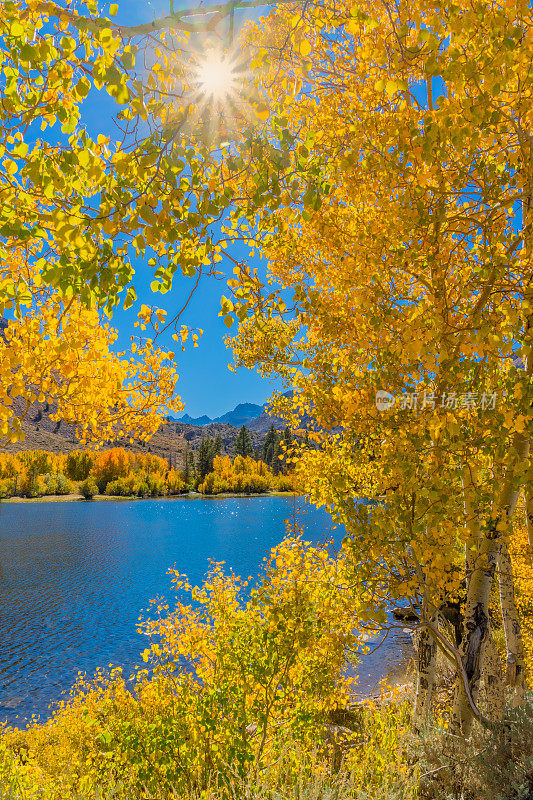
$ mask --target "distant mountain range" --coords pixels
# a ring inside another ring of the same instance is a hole
[[[252,403],[240,403],[232,410],[227,412],[220,416],[213,419],[205,415],[195,418],[187,414],[179,418],[168,417],[168,421],[203,427],[205,427],[215,424],[228,424],[237,427],[241,427],[245,425],[256,432],[261,433],[266,432],[272,424],[278,429],[284,428],[285,425],[279,417],[269,415],[266,411],[267,404],[260,405]],[[291,396],[292,392],[288,392],[285,396]]]
[[[190,450],[197,451],[202,441],[207,437],[221,436],[224,453],[232,455],[239,429],[244,423],[248,427],[254,448],[260,448],[271,425],[280,430],[285,429],[285,422],[278,417],[265,413],[266,403],[262,406],[250,403],[241,403],[234,409],[212,421],[205,415],[196,419],[186,415],[179,420],[168,417],[166,421],[148,442],[132,441],[122,438],[105,442],[104,447],[122,447],[135,452],[148,452],[166,459],[171,465],[180,469],[183,465],[185,454]],[[28,410],[20,397],[13,400],[14,413],[22,418],[21,424],[25,437],[23,441],[12,443],[0,436],[0,452],[14,452],[39,449],[67,453],[80,447],[73,425],[53,419],[55,408],[49,404],[34,402]],[[310,419],[306,416],[302,421],[302,427],[307,427]]]
[[[180,422],[186,424],[200,426],[204,426],[212,423],[212,420],[206,415],[196,418],[191,417],[188,413],[179,418],[175,418],[168,415],[168,421],[176,422]]]

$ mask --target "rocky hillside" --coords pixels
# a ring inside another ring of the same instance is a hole
[[[146,444],[135,440],[132,445],[129,440],[121,439],[106,442],[104,446],[111,447],[118,446],[137,452],[148,452],[167,459],[171,465],[180,468],[183,464],[183,456],[186,449],[197,450],[202,440],[207,437],[221,436],[225,453],[232,454],[239,427],[225,423],[213,423],[206,426],[192,425],[170,420],[161,426],[157,433]],[[53,452],[69,452],[81,446],[75,435],[75,427],[50,419],[53,410],[48,404],[33,403],[21,424],[26,437],[22,442],[12,443],[0,437],[0,452],[17,452],[21,450],[41,449]],[[254,447],[258,447],[263,443],[264,433],[254,430],[250,432]],[[16,399],[13,405],[18,416],[22,414],[22,403]]]

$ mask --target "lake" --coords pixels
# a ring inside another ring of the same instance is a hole
[[[222,561],[237,574],[257,576],[265,556],[285,536],[285,520],[295,512],[295,500],[291,497],[233,498],[187,498],[126,501],[0,503],[0,719],[20,726],[34,714],[48,716],[48,707],[74,684],[79,671],[91,676],[98,667],[123,666],[125,677],[131,673],[148,641],[135,631],[139,615],[148,610],[150,599],[161,595],[173,600],[168,569],[174,567],[198,584],[209,567],[209,560]],[[362,695],[372,693],[379,679],[405,657],[411,639],[400,631],[388,639],[378,652],[365,657],[361,666],[359,688]],[[296,500],[305,528],[305,538],[314,542],[333,538],[338,545],[344,532],[333,528],[329,515],[304,503],[303,498]]]

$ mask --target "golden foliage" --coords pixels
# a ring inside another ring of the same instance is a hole
[[[323,740],[325,715],[331,708],[344,708],[352,694],[352,680],[345,676],[347,653],[360,643],[357,622],[359,600],[346,581],[344,560],[332,557],[326,548],[313,547],[298,538],[289,538],[273,550],[259,581],[249,590],[245,581],[223,573],[221,565],[213,565],[202,587],[191,587],[183,576],[172,570],[172,582],[178,598],[173,609],[163,602],[155,603],[153,620],[141,623],[152,642],[142,656],[147,668],[137,670],[133,683],[126,683],[119,669],[97,676],[91,683],[81,679],[70,697],[45,724],[34,720],[25,732],[6,728],[1,738],[0,778],[3,786],[16,785],[27,800],[43,796],[51,800],[92,793],[101,785],[118,797],[145,790],[166,799],[211,787],[225,797],[233,780],[268,771],[275,782],[280,760],[294,781],[301,770],[309,770],[312,750],[323,750],[319,769],[328,771]],[[399,762],[391,769],[371,748],[363,758],[352,756],[362,782],[379,785],[380,775],[369,768],[380,764],[381,778],[391,780]],[[402,711],[401,720],[393,715],[370,735],[370,741],[396,747],[406,718]],[[363,724],[360,735],[367,741],[369,733]],[[370,708],[364,712],[366,721],[374,715]]]
[[[226,492],[243,493],[261,493],[273,490],[298,492],[298,485],[294,475],[283,475],[275,476],[263,461],[257,461],[249,457],[243,457],[239,455],[232,460],[229,456],[215,456],[213,464],[213,471],[207,474],[204,480],[198,487],[198,491],[207,494],[217,494]]]

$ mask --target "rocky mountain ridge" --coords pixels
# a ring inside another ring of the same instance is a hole
[[[103,447],[123,447],[128,450],[151,453],[167,459],[170,465],[179,469],[183,466],[185,452],[189,450],[196,451],[204,438],[220,435],[225,453],[232,454],[239,430],[244,421],[237,425],[224,422],[213,422],[203,425],[197,425],[168,418],[151,439],[145,443],[138,440],[130,443],[129,439],[118,439],[105,442]],[[12,443],[4,438],[0,438],[0,452],[14,452],[39,449],[67,453],[81,446],[75,434],[75,426],[51,419],[54,410],[48,403],[37,403],[31,405],[21,422],[21,426],[26,440]],[[259,448],[262,444],[266,433],[272,424],[279,429],[286,427],[278,417],[270,417],[264,411],[251,421],[249,427],[252,443],[255,448]],[[14,402],[14,409],[17,416],[22,417],[26,405],[17,398]],[[261,407],[253,404],[240,404],[245,410],[253,407],[261,412]],[[242,409],[240,415],[236,419],[244,419]]]
[[[212,425],[217,424],[228,424],[237,427],[245,425],[252,431],[262,433],[266,433],[272,424],[277,429],[283,430],[286,424],[278,417],[267,413],[268,404],[259,405],[252,403],[239,403],[233,410],[229,411],[218,417],[212,419],[206,415],[194,418],[187,414],[178,418],[168,417],[168,422],[175,422],[207,428]],[[293,392],[287,392],[284,396],[290,396]]]

